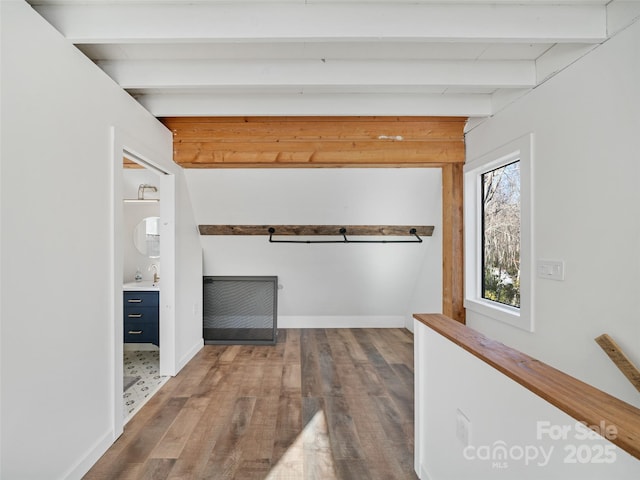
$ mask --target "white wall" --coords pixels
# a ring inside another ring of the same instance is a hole
[[[427,311],[439,311],[441,307],[441,173],[439,169],[347,169],[269,169],[187,170],[186,174],[198,224],[326,224],[333,225],[364,224],[435,225],[435,237],[425,237],[423,244],[268,244],[268,236],[202,236],[205,275],[277,275],[283,288],[278,292],[279,327],[404,326],[416,302]],[[419,277],[422,289],[418,301],[412,297]]]
[[[202,278],[203,272],[202,247],[193,210],[190,193],[182,171],[180,171],[175,194],[176,199],[175,224],[176,243],[175,248],[175,267],[176,271],[175,294],[176,349],[175,353],[176,363],[176,373],[203,347],[202,316]]]
[[[471,312],[467,316],[467,324],[506,344],[523,351],[626,401],[640,406],[640,396],[593,340],[602,333],[609,333],[636,364],[640,366],[640,313],[637,300],[640,289],[640,205],[638,139],[640,128],[640,23],[637,22],[526,96],[471,131],[466,135],[467,159],[471,160],[529,132],[534,133],[533,180],[533,259],[563,260],[565,264],[565,281],[534,279],[534,333],[527,333]]]
[[[114,206],[122,204],[113,194],[122,190],[113,161],[111,126],[122,137],[133,138],[137,152],[175,173],[177,203],[180,214],[176,220],[176,294],[182,297],[176,304],[176,359],[184,358],[197,346],[199,321],[192,308],[200,299],[201,253],[181,170],[172,163],[171,134],[40,17],[23,1],[1,2],[2,67],[1,72],[2,117],[1,132],[1,331],[1,478],[79,478],[114,439],[115,370],[114,331],[121,315],[113,305],[116,297],[114,267],[114,239],[123,234],[121,224],[113,231]]]
[[[426,204],[430,205],[432,214],[437,220],[439,228],[435,228],[431,238],[429,247],[424,253],[424,257],[419,263],[420,267],[417,275],[413,280],[413,290],[409,300],[407,311],[408,312],[405,327],[413,332],[414,323],[413,314],[425,312],[442,313],[442,290],[443,268],[442,247],[443,243],[442,228],[442,171],[437,169],[431,174],[436,176],[434,183],[429,191],[424,191]],[[436,182],[441,187],[436,189]]]
[[[416,469],[422,480],[491,480],[495,479],[550,480],[594,480],[603,479],[632,480],[640,478],[640,461],[602,437],[586,437],[584,427],[576,426],[576,420],[421,323],[416,321],[414,338],[416,351]],[[468,444],[457,437],[458,410],[464,415],[470,423]],[[616,434],[611,430],[605,433],[611,436]]]

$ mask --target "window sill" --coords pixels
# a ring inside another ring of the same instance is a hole
[[[533,332],[533,325],[531,320],[519,309],[482,299],[465,299],[465,308],[471,311],[482,315],[492,319],[497,320],[515,327],[529,332]]]

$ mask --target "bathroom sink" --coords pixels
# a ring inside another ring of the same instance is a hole
[[[123,290],[159,290],[159,284],[151,281],[142,281],[140,282],[129,282],[123,284]]]

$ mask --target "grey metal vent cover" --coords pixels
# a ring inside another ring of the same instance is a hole
[[[203,281],[203,335],[206,344],[276,344],[277,315],[277,276],[204,276]]]

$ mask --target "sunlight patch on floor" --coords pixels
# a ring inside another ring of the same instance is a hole
[[[331,452],[326,418],[323,411],[318,411],[305,427],[298,437],[268,474],[265,480],[289,480],[312,479],[332,480],[336,479],[335,467]]]

